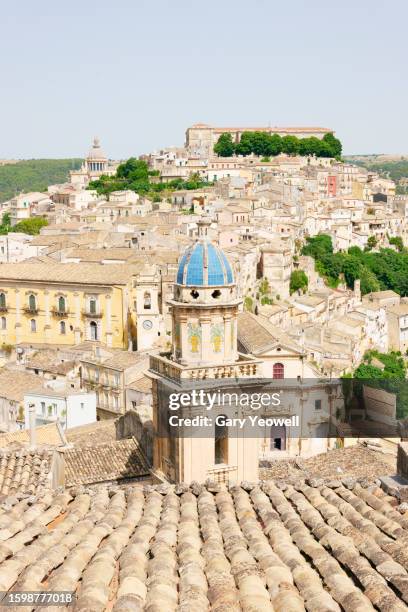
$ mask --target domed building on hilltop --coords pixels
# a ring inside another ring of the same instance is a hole
[[[102,175],[113,176],[115,173],[119,162],[110,161],[101,147],[99,138],[95,137],[91,147],[80,169],[70,171],[70,182],[75,188],[84,189],[91,181],[99,179]]]

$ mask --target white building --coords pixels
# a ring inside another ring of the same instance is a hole
[[[23,233],[12,232],[6,235],[0,236],[0,263],[16,263],[37,255],[37,248],[30,244],[34,237]]]
[[[408,349],[408,303],[401,303],[399,305],[388,308],[387,312],[389,335],[389,344],[391,349],[394,350],[400,351],[405,354]]]
[[[88,392],[84,390],[77,390],[66,388],[44,388],[36,391],[26,393],[24,397],[25,429],[29,429],[29,406],[34,404],[36,417],[36,425],[42,425],[59,420],[65,430],[66,429],[95,422],[96,420],[96,394],[93,392]]]
[[[10,215],[11,225],[13,226],[21,221],[29,218],[35,214],[38,208],[43,208],[52,204],[50,197],[46,194],[39,192],[30,192],[32,193],[21,194],[13,198],[10,202]]]

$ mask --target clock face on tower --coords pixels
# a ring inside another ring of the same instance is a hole
[[[153,325],[152,321],[150,320],[144,320],[143,323],[143,327],[145,330],[149,330],[152,329]]]

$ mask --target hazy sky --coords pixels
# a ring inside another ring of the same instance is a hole
[[[381,152],[408,153],[408,56],[408,1],[404,0],[209,0],[200,3],[194,0],[70,0],[66,3],[53,0],[17,0],[2,3],[0,49],[1,96],[0,158],[84,156],[94,135],[98,135],[108,156],[121,159],[165,146],[183,144],[185,128],[198,121],[221,126],[299,125],[332,127],[341,139],[346,153]]]

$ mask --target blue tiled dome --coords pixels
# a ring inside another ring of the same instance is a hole
[[[226,285],[234,283],[232,269],[223,251],[213,244],[207,241],[197,242],[187,249],[180,260],[177,275],[177,284],[181,284],[189,286],[215,286]]]

